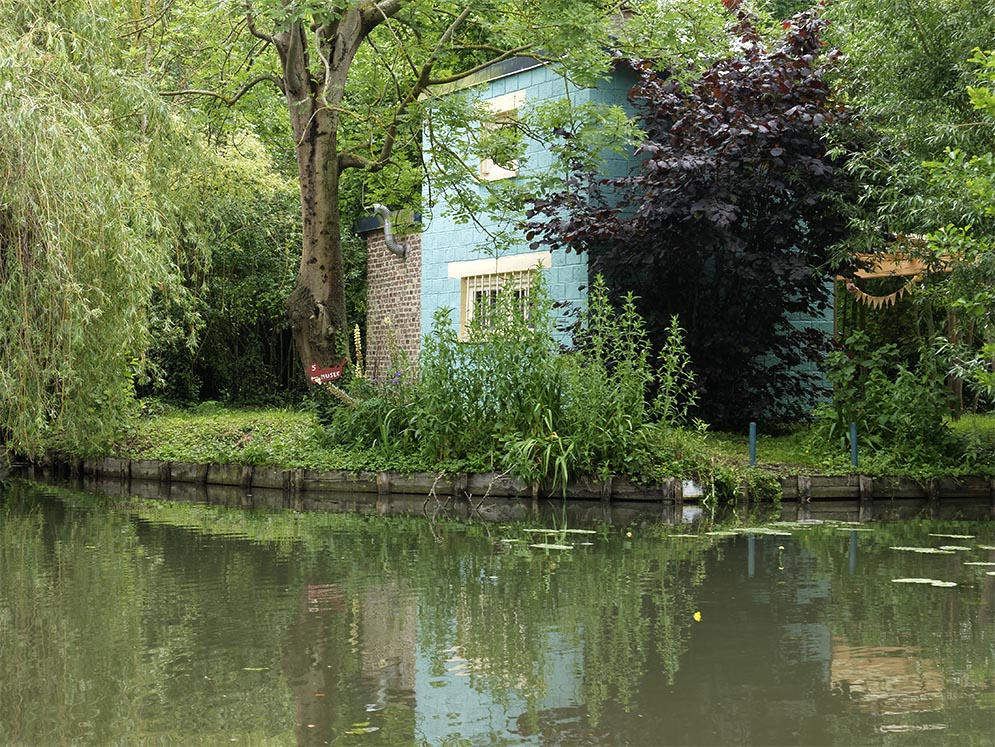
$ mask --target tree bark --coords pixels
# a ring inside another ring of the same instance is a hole
[[[305,370],[312,364],[327,368],[349,354],[339,203],[339,169],[337,139],[339,120],[338,106],[341,101],[348,69],[364,35],[362,19],[347,12],[337,25],[335,33],[327,42],[327,56],[319,55],[325,71],[320,80],[310,71],[306,31],[297,23],[274,38],[281,59],[284,87],[295,142],[303,223],[301,260],[296,285],[287,302],[288,316],[299,359]]]
[[[346,314],[338,191],[338,173],[335,143],[335,125],[327,120],[334,118],[326,111],[316,111],[311,107],[300,107],[295,111],[292,105],[291,115],[297,140],[296,153],[298,164],[303,226],[302,256],[296,285],[287,302],[289,320],[300,360],[305,369],[312,363],[326,368],[348,354]]]

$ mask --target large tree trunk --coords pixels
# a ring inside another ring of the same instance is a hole
[[[348,355],[345,296],[338,189],[338,170],[335,143],[335,126],[327,120],[335,118],[326,111],[308,111],[302,106],[297,112],[291,110],[295,133],[301,132],[296,142],[303,224],[302,256],[296,285],[288,300],[288,313],[294,339],[300,359],[305,369],[311,364],[327,367]]]
[[[362,37],[362,23],[358,15],[350,19],[347,14],[340,23],[325,70],[325,81],[317,81],[309,68],[306,31],[296,24],[276,38],[284,74],[284,85],[296,147],[303,222],[302,256],[296,285],[287,302],[289,319],[299,358],[305,370],[313,363],[325,368],[349,356],[339,204],[339,166],[337,149],[338,113],[349,65]]]

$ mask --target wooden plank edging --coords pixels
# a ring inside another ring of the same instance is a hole
[[[532,487],[504,473],[482,473],[447,475],[428,473],[405,474],[389,472],[295,469],[237,464],[214,464],[152,460],[131,460],[113,458],[87,459],[72,465],[75,474],[120,480],[125,483],[135,480],[238,487],[248,491],[255,489],[277,489],[293,494],[371,494],[388,501],[390,495],[435,495],[460,500],[479,500],[485,497],[504,498],[531,498]],[[858,502],[862,515],[871,518],[874,503],[899,500],[923,500],[933,511],[942,499],[968,499],[988,504],[990,513],[995,519],[995,478],[971,476],[956,478],[932,478],[922,483],[904,476],[873,477],[859,474],[835,475],[793,475],[779,478],[782,500],[808,504],[814,500]],[[675,506],[696,502],[696,498],[684,496],[682,480],[670,478],[648,485],[637,484],[631,478],[615,476],[604,480],[581,478],[568,484],[567,498],[576,501],[621,501],[664,504]],[[33,473],[50,469],[55,475],[65,471],[66,464],[34,465]],[[538,492],[543,498],[558,499],[563,495],[558,491]]]

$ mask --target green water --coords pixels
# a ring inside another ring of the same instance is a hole
[[[790,534],[679,538],[641,528],[603,528],[593,535],[561,535],[573,550],[530,549],[523,526],[436,524],[420,519],[250,512],[192,504],[113,499],[16,483],[0,485],[0,744],[235,744],[476,745],[509,744],[755,745],[991,745],[995,739],[995,578],[981,562],[995,562],[993,522],[875,524],[865,533],[841,525],[786,529]],[[927,555],[889,548],[950,545],[968,547],[948,555]],[[929,578],[958,584],[954,587],[892,582],[896,578]],[[931,537],[930,533],[973,535],[970,539]]]

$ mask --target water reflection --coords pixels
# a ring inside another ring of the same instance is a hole
[[[938,524],[877,525],[872,533],[844,527],[790,527],[790,534],[674,538],[608,530],[568,552],[531,549],[520,527],[434,525],[415,519],[249,512],[192,504],[106,499],[15,484],[0,494],[0,730],[8,743],[47,744],[80,743],[427,744],[990,744],[995,722],[995,577],[963,562],[995,562],[991,524],[957,525],[959,532],[976,535],[971,549],[950,557],[894,552],[890,547],[928,543]],[[950,589],[891,582],[898,577],[940,578],[960,584]]]

